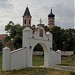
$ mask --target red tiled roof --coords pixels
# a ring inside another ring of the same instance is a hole
[[[0,34],[0,40],[4,39],[9,35],[6,34]]]

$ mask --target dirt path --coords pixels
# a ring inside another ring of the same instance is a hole
[[[55,65],[57,66],[53,66],[47,67],[46,68],[53,68],[54,69],[66,71],[70,71],[75,72],[75,67],[71,66],[65,66]],[[39,66],[40,67],[45,68],[45,67],[43,66]],[[33,66],[33,67],[37,67],[37,66]]]
[[[75,72],[75,67],[71,66],[62,66],[58,65],[56,66],[50,66],[50,68],[54,68],[55,69],[67,71],[71,71]]]

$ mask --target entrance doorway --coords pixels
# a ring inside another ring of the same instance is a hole
[[[32,59],[32,66],[44,66],[44,52],[43,48],[39,42],[38,44],[36,44],[33,50]]]
[[[32,58],[32,66],[47,66],[48,64],[48,51],[47,46],[43,43],[37,43],[33,49]]]

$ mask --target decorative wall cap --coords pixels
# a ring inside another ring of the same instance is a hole
[[[55,51],[58,52],[62,52],[59,50]]]
[[[10,48],[6,46],[7,47],[2,48],[5,50],[12,50]]]
[[[45,33],[47,34],[52,34],[49,32],[49,31]]]

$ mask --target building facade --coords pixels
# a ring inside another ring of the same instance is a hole
[[[53,27],[55,24],[55,16],[52,11],[52,7],[51,10],[51,11],[49,15],[48,16],[48,24],[49,28]]]
[[[26,27],[31,27],[31,20],[32,16],[31,15],[28,7],[26,7],[23,17],[23,26]],[[55,16],[52,11],[52,7],[51,10],[51,11],[49,15],[48,16],[48,27],[50,28],[54,26],[55,24]]]
[[[31,20],[32,16],[31,15],[28,7],[27,6],[23,16],[23,26],[26,27],[28,26],[29,28],[31,25]]]

